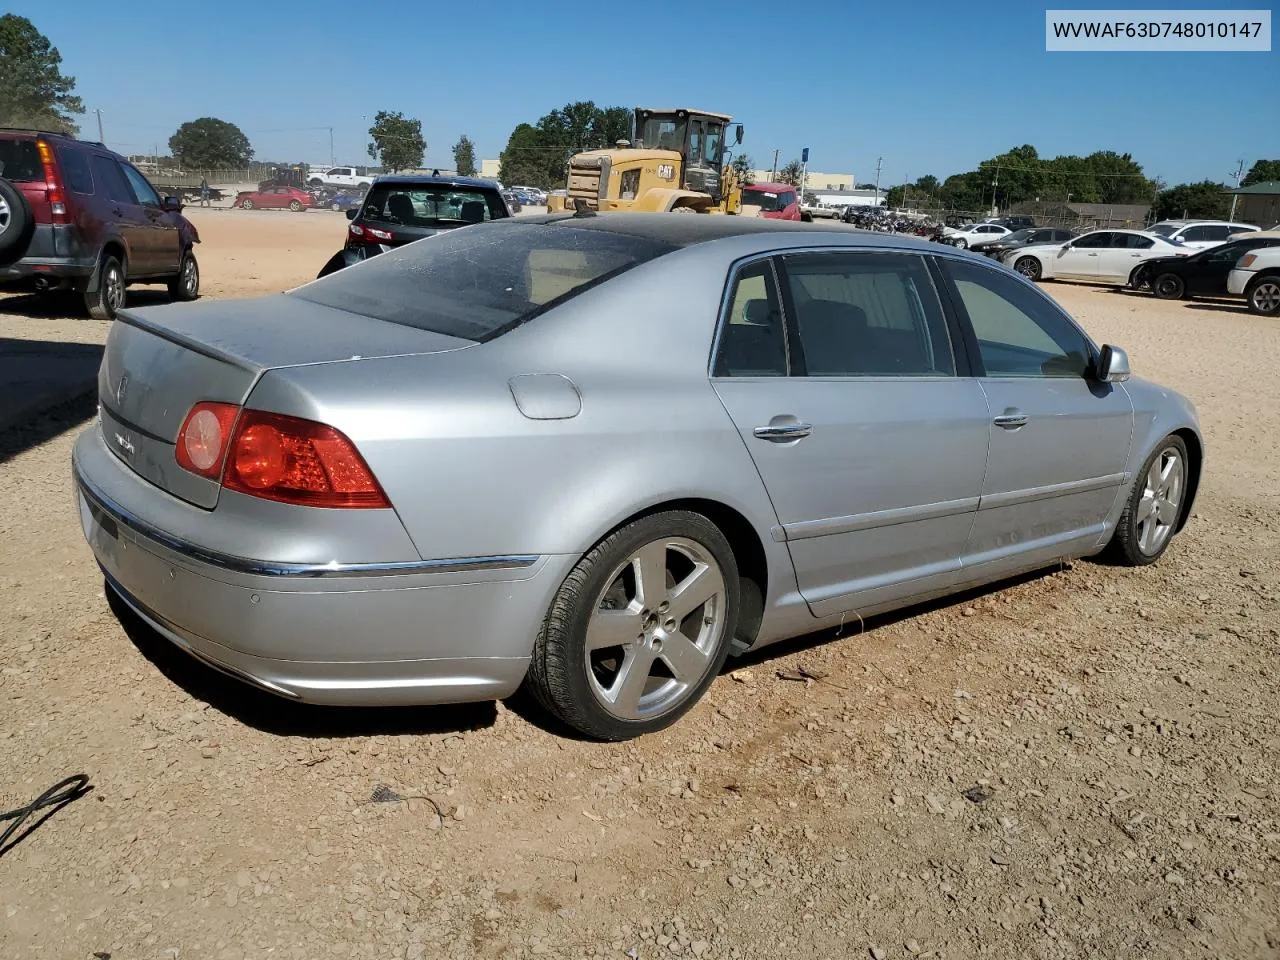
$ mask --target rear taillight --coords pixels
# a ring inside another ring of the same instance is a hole
[[[351,223],[348,230],[352,236],[362,241],[379,242],[389,242],[393,240],[393,234],[389,231],[379,229],[355,223]]]
[[[388,508],[390,502],[352,442],[341,431],[313,421],[220,403],[202,402],[192,408],[179,434],[176,452],[178,464],[193,473],[220,480],[225,488],[259,498],[300,505],[336,508]]]
[[[47,199],[50,205],[52,219],[53,223],[68,223],[65,195],[57,171],[51,147],[44,140],[37,140],[36,144],[42,167],[45,183]]]
[[[210,402],[203,402],[194,406],[185,419],[178,436],[175,451],[178,464],[186,470],[211,479],[217,479],[221,476],[226,453],[240,408],[233,404]]]

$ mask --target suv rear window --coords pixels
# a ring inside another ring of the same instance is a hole
[[[45,179],[38,151],[34,140],[24,139],[0,139],[0,175],[12,181],[23,182],[41,181]]]
[[[435,227],[443,225],[460,225],[507,217],[506,207],[497,191],[432,184],[375,184],[369,192],[359,217],[363,221],[390,223],[413,227]]]
[[[386,253],[289,292],[291,296],[364,316],[475,341],[490,340],[600,282],[676,248],[658,241],[595,230],[537,224],[525,224],[509,221],[443,233]]]

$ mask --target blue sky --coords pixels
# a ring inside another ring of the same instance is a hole
[[[451,145],[465,131],[483,157],[496,157],[513,126],[571,100],[590,99],[601,105],[684,105],[731,113],[746,125],[743,149],[762,167],[779,148],[782,163],[811,147],[810,169],[874,179],[877,157],[883,157],[882,184],[962,171],[1007,148],[1031,142],[1044,156],[1108,149],[1131,152],[1147,172],[1169,182],[1226,178],[1239,159],[1280,158],[1275,92],[1280,88],[1280,53],[1046,53],[1043,5],[1016,0],[946,0],[869,6],[814,0],[796,6],[743,0],[713,8],[626,3],[530,4],[499,0],[477,5],[381,0],[311,0],[292,4],[225,2],[176,6],[166,0],[131,0],[119,15],[104,15],[101,0],[8,0],[11,11],[28,17],[57,45],[87,107],[82,133],[97,134],[93,108],[101,108],[107,144],[125,153],[165,152],[168,137],[182,121],[209,114],[239,124],[262,158],[328,162],[331,126],[337,162],[365,162],[367,118],[382,108],[421,118],[428,143],[427,165],[452,166]]]

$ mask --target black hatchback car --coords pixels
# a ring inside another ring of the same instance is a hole
[[[1135,289],[1147,289],[1160,299],[1179,299],[1195,296],[1229,296],[1227,285],[1228,275],[1239,259],[1251,250],[1280,246],[1280,230],[1251,233],[1185,257],[1164,257],[1147,260],[1134,274],[1132,285]]]
[[[318,275],[322,277],[388,249],[398,247],[445,231],[511,216],[511,212],[497,185],[489,180],[459,177],[401,175],[379,177],[373,183],[359,208],[348,211],[349,227],[345,246],[327,262]]]

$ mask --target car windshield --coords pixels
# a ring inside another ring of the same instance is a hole
[[[529,224],[510,220],[445,233],[383,254],[289,292],[290,296],[360,315],[474,341],[487,341],[599,282],[671,251],[675,247],[655,240],[560,225]]]
[[[434,227],[444,224],[467,224],[502,218],[506,216],[500,195],[495,191],[450,186],[446,184],[375,184],[368,194],[360,219],[366,221],[380,222],[415,227]]]
[[[43,180],[44,176],[38,151],[34,140],[19,139],[17,140],[0,140],[0,175],[12,181],[27,182]]]
[[[1158,224],[1149,227],[1147,232],[1151,233],[1163,238],[1167,239],[1179,228],[1178,225],[1168,224]]]
[[[782,209],[780,199],[776,193],[759,190],[749,190],[743,190],[742,199],[743,205],[759,207],[764,212],[774,212]]]

